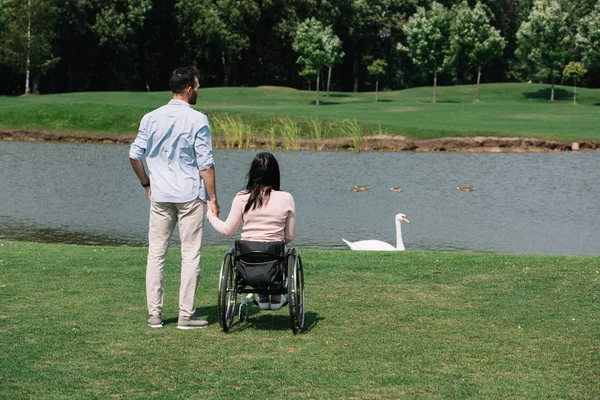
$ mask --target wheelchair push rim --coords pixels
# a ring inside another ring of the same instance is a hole
[[[225,332],[229,332],[233,324],[236,307],[238,293],[237,291],[234,267],[232,253],[230,252],[225,254],[221,268],[219,282],[218,299],[217,306],[220,326]]]
[[[304,281],[302,261],[300,255],[294,252],[294,255],[288,259],[288,300],[292,329],[294,334],[298,333],[303,329],[304,323]]]

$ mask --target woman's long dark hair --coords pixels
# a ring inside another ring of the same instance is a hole
[[[245,189],[250,195],[244,210],[245,213],[252,209],[259,208],[268,203],[270,196],[271,190],[280,190],[280,172],[278,162],[272,154],[265,152],[261,152],[254,158],[247,176],[247,184]]]

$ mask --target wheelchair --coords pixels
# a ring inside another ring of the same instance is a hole
[[[224,256],[220,271],[217,303],[219,323],[225,333],[231,332],[237,308],[237,316],[240,323],[248,320],[248,303],[253,293],[260,293],[272,295],[287,295],[291,322],[291,327],[294,334],[300,333],[304,325],[304,281],[302,261],[300,256],[294,248],[286,250],[283,242],[261,242],[241,240],[236,240],[234,247],[227,252]]]

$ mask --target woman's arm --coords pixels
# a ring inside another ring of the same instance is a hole
[[[221,221],[211,210],[209,206],[207,209],[207,218],[215,230],[221,234],[227,237],[231,237],[236,231],[239,225],[242,220],[243,212],[243,204],[241,200],[239,195],[236,195],[233,200],[231,209],[226,221]]]
[[[284,231],[284,243],[287,244],[291,242],[294,239],[296,231],[296,223],[295,204],[292,196],[290,195],[288,214]]]

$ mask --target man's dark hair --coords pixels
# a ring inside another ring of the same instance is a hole
[[[195,79],[198,75],[198,71],[195,67],[191,66],[192,67],[184,67],[175,69],[171,74],[169,81],[169,85],[172,92],[176,94],[180,94],[184,92],[187,88],[191,86],[193,88],[195,85]]]

